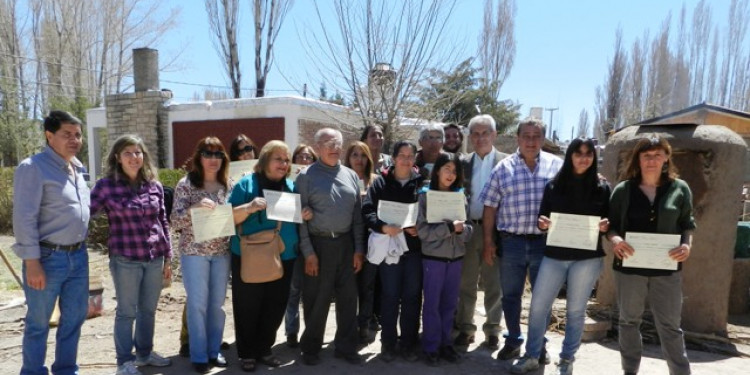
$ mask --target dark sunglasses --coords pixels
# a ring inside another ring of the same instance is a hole
[[[220,151],[207,151],[205,150],[200,152],[201,156],[207,159],[224,159],[225,155],[224,152]]]
[[[249,145],[237,150],[238,155],[242,155],[247,153],[254,152],[255,150],[253,146],[249,146]]]

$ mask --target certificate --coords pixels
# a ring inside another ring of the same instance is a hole
[[[622,261],[623,267],[671,270],[678,270],[678,262],[669,257],[668,252],[680,244],[680,234],[660,234],[650,233],[628,232],[625,239],[634,250],[634,254],[628,257]]]
[[[193,233],[195,242],[203,242],[217,238],[231,236],[236,234],[231,205],[218,205],[213,209],[204,207],[192,208],[190,209]]]
[[[452,192],[429,190],[426,194],[426,211],[425,215],[428,223],[437,223],[447,221],[453,221],[457,220],[462,221],[466,221],[465,195],[461,192]]]
[[[378,204],[377,215],[380,220],[390,225],[394,225],[403,228],[411,227],[416,225],[416,220],[418,212],[418,204],[416,203],[408,204],[384,200],[380,200]]]
[[[234,161],[229,163],[229,169],[228,173],[230,178],[236,182],[241,178],[244,173],[252,173],[254,170],[254,168],[258,161],[256,158],[252,160],[248,160]]]
[[[302,223],[301,206],[301,202],[299,194],[264,189],[263,193],[267,203],[266,209],[267,219],[289,222]]]
[[[550,215],[550,224],[547,235],[546,244],[549,246],[554,246],[577,249],[596,251],[600,233],[599,228],[600,217],[594,216],[567,214],[552,212]]]
[[[293,181],[295,181],[297,177],[304,168],[308,167],[308,165],[296,164],[291,164],[291,170],[290,174],[288,178],[292,180]]]

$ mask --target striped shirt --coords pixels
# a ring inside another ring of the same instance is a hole
[[[496,230],[517,234],[542,234],[537,225],[539,209],[546,184],[556,175],[562,165],[562,160],[554,155],[541,150],[536,160],[536,166],[533,171],[529,169],[519,151],[517,151],[501,161],[496,165],[482,191],[480,198],[485,206],[498,208],[496,215]]]
[[[171,258],[172,253],[162,185],[157,181],[144,182],[134,190],[126,180],[106,177],[97,181],[91,193],[91,217],[104,210],[108,218],[109,226],[109,236],[108,243],[110,254],[122,256],[134,261],[149,261],[160,257]]]

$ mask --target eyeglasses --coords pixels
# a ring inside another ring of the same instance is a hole
[[[246,146],[245,147],[238,150],[238,155],[242,155],[248,153],[254,152],[255,150],[253,146],[248,146],[250,145]]]
[[[123,157],[132,159],[133,158],[141,158],[144,156],[143,152],[138,151],[134,152],[124,151],[122,154]]]
[[[209,151],[205,150],[200,152],[200,154],[203,158],[210,159],[224,159],[225,155],[224,152],[220,151]]]
[[[305,154],[298,154],[296,157],[297,160],[308,161],[312,161],[314,160],[312,156],[313,155]]]
[[[443,137],[438,135],[439,136],[433,136],[429,135],[431,136],[426,136],[422,139],[425,140],[426,140],[434,142],[443,142]]]

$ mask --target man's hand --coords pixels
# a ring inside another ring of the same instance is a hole
[[[319,272],[319,263],[318,258],[316,254],[311,254],[305,258],[305,273],[309,276],[314,277],[318,276]]]
[[[359,272],[362,268],[364,263],[364,254],[362,253],[355,253],[353,257],[353,264],[354,272],[355,274]]]
[[[492,266],[494,265],[494,260],[496,256],[497,249],[495,244],[493,243],[486,243],[483,250],[482,257],[484,261],[487,265]]]
[[[417,231],[415,227],[406,227],[408,228],[403,228],[403,231],[409,235],[413,237],[417,237],[418,235]]]
[[[31,289],[41,290],[45,289],[46,285],[46,276],[44,270],[41,265],[39,259],[25,259],[24,263],[26,267],[26,283]]]

